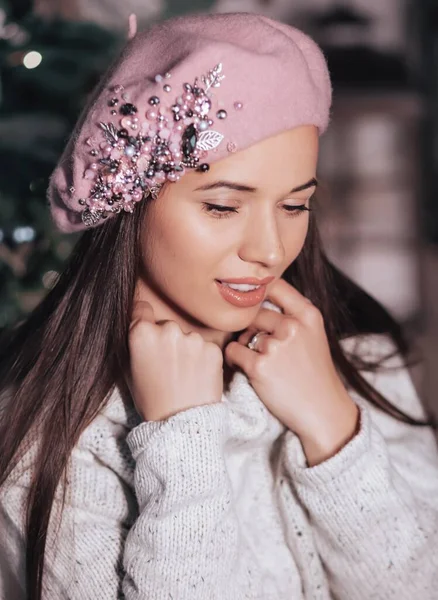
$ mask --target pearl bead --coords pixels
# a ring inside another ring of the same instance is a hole
[[[93,170],[94,171],[96,171],[98,169],[98,165],[97,163],[93,163],[91,164],[90,164],[89,168]]]
[[[134,155],[136,151],[134,147],[132,146],[127,146],[125,149],[125,155],[130,157],[134,156]]]
[[[160,83],[163,79],[163,76],[159,74],[155,75],[154,79],[156,83]]]
[[[167,179],[172,182],[176,182],[178,178],[177,174],[175,172],[171,172],[167,174]]]
[[[156,119],[158,115],[157,116],[157,111],[153,109],[149,109],[146,113],[146,118],[149,120],[154,120]]]
[[[95,173],[93,170],[89,169],[87,169],[84,174],[84,178],[88,180],[93,180],[95,177]]]
[[[131,118],[129,117],[123,117],[120,122],[121,126],[125,129],[129,128],[132,126],[133,122]]]
[[[168,138],[171,132],[169,128],[163,127],[160,131],[160,136],[164,139]]]
[[[166,92],[170,92],[172,88],[171,87],[171,86],[167,84],[163,86],[163,90]]]
[[[207,121],[203,120],[201,121],[200,121],[198,125],[198,129],[201,131],[203,131],[207,130],[209,126]]]
[[[234,104],[234,108],[237,110],[241,110],[243,108],[243,104],[240,102],[235,102]]]
[[[160,171],[162,172],[158,172],[155,176],[155,179],[157,183],[161,183],[165,181],[166,180],[166,176],[164,172]]]
[[[226,118],[227,117],[227,113],[223,108],[216,113],[217,118],[221,119],[222,120]]]

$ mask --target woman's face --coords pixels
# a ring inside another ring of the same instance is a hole
[[[165,185],[156,201],[149,202],[144,223],[142,247],[143,262],[141,275],[138,282],[138,297],[151,303],[157,320],[170,319],[177,321],[185,332],[197,330],[210,340],[217,339],[217,333],[241,331],[250,324],[259,310],[263,298],[252,306],[235,305],[222,295],[218,281],[247,277],[261,279],[268,277],[280,278],[286,269],[296,258],[302,249],[308,228],[308,212],[293,209],[298,206],[307,205],[314,191],[318,149],[318,132],[315,126],[302,126],[263,141],[210,165],[210,170],[206,174],[188,170],[179,182]],[[214,209],[213,204],[226,208]]]

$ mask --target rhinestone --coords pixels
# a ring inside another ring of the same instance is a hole
[[[232,153],[236,152],[237,149],[237,145],[233,142],[229,142],[227,146],[227,150]]]
[[[69,191],[71,194],[75,193],[75,189],[72,185],[70,188],[69,186]]]
[[[98,155],[98,151],[94,149],[90,151],[90,154],[95,157],[96,156]]]
[[[185,91],[190,92],[192,92],[192,86],[188,83],[184,83],[183,87]]]
[[[158,96],[153,96],[148,99],[149,104],[154,106],[159,104],[160,102],[160,100]]]
[[[123,104],[120,108],[120,113],[126,116],[127,115],[132,115],[137,113],[138,111],[137,107],[130,103],[125,103],[127,104]]]
[[[114,116],[117,115],[117,111],[113,109],[110,111],[112,113],[110,114]]]
[[[182,149],[185,157],[187,157],[195,151],[197,140],[197,133],[194,125],[192,124],[187,127],[182,136]]]
[[[210,166],[206,163],[202,163],[198,168],[199,171],[203,172],[207,172],[210,168]]]
[[[242,102],[235,102],[234,104],[234,108],[237,110],[240,110],[244,107],[243,106]]]
[[[167,84],[163,86],[163,90],[166,92],[170,92],[172,88],[171,87],[171,86]]]
[[[216,113],[217,118],[221,119],[222,120],[226,118],[227,117],[227,113],[223,108]]]
[[[78,203],[83,206],[86,205],[86,201],[83,199],[79,199]]]
[[[124,89],[122,85],[116,85],[113,87],[113,91],[116,93],[120,93]]]
[[[171,74],[172,73],[168,72],[165,74],[165,78],[167,79],[171,78]]]

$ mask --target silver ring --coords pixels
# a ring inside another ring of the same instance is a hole
[[[260,331],[253,335],[247,344],[247,347],[251,350],[258,352],[257,348],[256,348],[258,340],[259,340],[260,336],[265,335],[270,335],[266,332]]]

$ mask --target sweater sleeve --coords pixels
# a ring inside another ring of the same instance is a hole
[[[223,445],[228,433],[228,406],[223,402],[185,410],[162,422],[137,422],[130,432],[113,406],[111,416],[100,414],[84,432],[72,454],[67,492],[61,520],[59,520],[62,493],[58,490],[51,517],[47,541],[43,593],[44,600],[187,600],[242,600],[247,566],[241,559],[241,540],[233,504],[231,486],[224,460]],[[24,571],[25,538],[24,534],[25,506],[38,445],[34,442],[29,444],[8,485],[0,490],[0,598],[22,600],[26,598]]]
[[[432,600],[436,597],[438,586],[438,556],[436,549],[438,542],[438,459],[435,437],[430,429],[405,424],[386,414],[352,393],[360,409],[360,431],[338,454],[318,465],[308,468],[299,439],[289,431],[284,448],[284,464],[299,498],[307,510],[313,528],[318,550],[327,572],[333,596],[339,600],[411,600],[417,598]],[[424,413],[407,370],[398,355],[386,361],[386,368],[375,373],[363,373],[367,380],[391,402],[416,418],[424,418]],[[367,342],[367,351],[378,352],[395,349],[383,336],[371,336]]]
[[[232,489],[225,463],[223,448],[227,435],[228,420],[226,402],[187,409],[161,422],[143,422],[128,435],[128,443],[136,461],[135,486],[140,514],[129,533],[126,543],[124,557],[125,572],[124,591],[127,600],[216,600],[239,600],[244,597],[239,532],[232,497]]]

